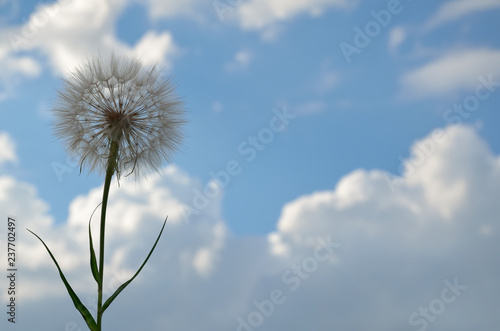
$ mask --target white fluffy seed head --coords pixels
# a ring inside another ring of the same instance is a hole
[[[160,77],[160,72],[156,67],[146,68],[138,60],[113,54],[104,61],[96,57],[89,60],[73,72],[69,78],[63,80],[63,87],[59,93],[57,101],[53,110],[55,119],[53,124],[57,136],[63,140],[70,155],[79,160],[81,169],[87,168],[91,171],[105,172],[112,140],[118,142],[119,150],[116,169],[118,178],[121,173],[128,175],[134,173],[136,177],[145,172],[159,170],[163,162],[171,160],[171,153],[178,149],[183,138],[184,116],[185,112],[181,101],[175,93],[173,85],[170,80],[165,80]]]

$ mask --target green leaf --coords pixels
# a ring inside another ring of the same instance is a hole
[[[91,231],[91,223],[92,217],[95,212],[101,204],[101,202],[94,210],[89,220],[89,236],[90,256],[90,265],[92,273],[93,276],[97,283],[99,283],[99,275],[97,263],[96,256],[93,246],[93,243]]]
[[[145,260],[139,269],[132,278],[123,284],[107,299],[102,308],[103,313],[106,309],[112,302],[120,293],[122,291],[126,288],[127,285],[133,281],[143,268],[147,262],[154,250],[161,236],[167,221],[168,215],[164,222],[160,232],[151,250],[147,256]]]
[[[34,235],[40,240],[47,250],[58,270],[61,278],[75,306],[82,316],[90,329],[90,330],[95,331],[97,330],[97,325],[93,317],[86,307],[82,303],[66,279],[62,271],[55,258],[48,247],[40,237],[30,230],[26,229]]]

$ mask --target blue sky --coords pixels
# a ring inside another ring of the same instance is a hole
[[[407,321],[412,311],[432,300],[455,277],[468,280],[470,296],[448,309],[435,323],[428,322],[430,330],[471,330],[477,321],[465,313],[476,306],[499,304],[479,287],[480,268],[497,261],[492,251],[498,246],[498,199],[500,138],[498,105],[500,101],[500,0],[407,1],[279,0],[214,1],[108,0],[23,1],[5,0],[0,2],[0,171],[5,184],[0,192],[2,215],[26,216],[23,222],[68,251],[67,266],[75,276],[85,268],[86,259],[71,265],[71,253],[86,252],[85,239],[77,230],[93,210],[103,178],[94,174],[81,173],[65,155],[64,146],[52,136],[50,111],[63,78],[87,56],[114,51],[142,58],[146,65],[160,64],[166,77],[172,77],[186,105],[188,120],[185,145],[159,178],[154,176],[144,181],[152,191],[167,191],[166,202],[145,206],[139,184],[115,185],[117,207],[126,202],[136,209],[126,215],[125,228],[147,237],[151,230],[141,227],[152,215],[170,213],[173,219],[173,232],[188,242],[163,243],[164,254],[151,264],[165,262],[179,253],[178,268],[186,271],[169,277],[168,290],[187,283],[208,297],[215,296],[206,285],[225,292],[223,286],[242,290],[223,298],[199,318],[214,329],[237,329],[236,316],[250,313],[253,298],[267,296],[289,266],[310,256],[309,238],[330,235],[345,248],[344,256],[329,259],[329,264],[315,274],[317,287],[309,285],[259,327],[263,330],[283,328],[302,330],[300,319],[287,321],[286,317],[324,302],[335,305],[335,299],[321,297],[318,288],[338,288],[326,281],[330,275],[348,290],[344,315],[320,310],[305,320],[317,330],[338,329],[363,330],[370,325],[376,330],[419,330]],[[381,285],[370,302],[380,306],[385,296],[391,299],[392,318],[384,318],[354,304],[359,293],[351,276],[364,271],[373,283],[384,272],[351,261],[364,258],[392,267],[400,263],[382,254],[395,250],[416,258],[419,272],[408,275],[410,269],[391,273],[390,279],[409,277],[395,288]],[[236,161],[241,169],[215,198],[209,198],[209,205],[187,220],[182,211],[194,206],[197,193],[210,187],[212,176]],[[114,267],[119,275],[123,270],[119,263],[142,255],[130,252],[142,245],[119,243],[135,237],[127,230],[113,234],[111,247],[121,252]],[[173,315],[150,312],[150,330],[164,330],[168,322],[179,330],[202,329],[193,322],[188,329]],[[42,262],[25,265],[31,282],[41,277],[50,285],[52,267],[44,254]],[[203,309],[212,300],[179,304],[179,316]],[[490,330],[499,324],[495,313],[483,310],[481,330]],[[282,131],[269,131],[276,113],[289,114]],[[461,251],[477,242],[486,245],[471,252],[462,266],[458,262]],[[46,293],[39,292],[25,298],[30,312]],[[498,294],[498,270],[494,267],[485,274]],[[26,260],[37,244],[24,234]],[[56,305],[66,302],[63,291],[50,295]],[[236,264],[246,276],[238,282],[229,281],[241,273],[229,270]],[[357,314],[379,324],[366,324],[349,319]],[[71,246],[71,234],[81,241],[81,249]],[[372,257],[366,256],[367,245],[377,245]],[[249,258],[245,267],[232,250]],[[451,261],[446,267],[429,252]],[[224,310],[235,302],[233,315]],[[68,234],[64,240],[48,233]],[[384,250],[382,243],[392,243],[392,249]],[[465,268],[476,260],[478,269]],[[130,297],[140,294],[140,283]],[[399,298],[408,291],[416,297]],[[157,274],[151,284],[162,279]],[[434,249],[421,249],[426,243]]]

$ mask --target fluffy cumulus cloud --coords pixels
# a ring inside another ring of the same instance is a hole
[[[332,191],[319,192],[299,198],[285,206],[273,239],[280,251],[291,252],[296,256],[306,253],[310,244],[306,238],[321,238],[330,235],[341,245],[336,252],[335,268],[320,264],[312,282],[304,284],[304,290],[297,290],[296,312],[286,306],[289,313],[297,317],[282,325],[293,330],[298,318],[305,325],[315,325],[317,330],[426,330],[469,330],[480,326],[486,329],[495,327],[500,320],[491,311],[499,302],[495,297],[500,293],[500,289],[496,284],[500,269],[496,264],[495,252],[498,248],[500,208],[496,202],[500,196],[500,158],[493,154],[472,128],[456,126],[448,128],[439,135],[430,135],[412,147],[413,165],[398,180],[381,171],[358,170],[344,177]],[[458,283],[453,296],[448,282],[454,283]],[[428,151],[423,155],[423,141]],[[323,318],[325,324],[318,323]]]
[[[450,0],[452,1],[445,2],[438,10],[428,21],[424,26],[427,31],[441,25],[461,19],[466,16],[472,14],[482,11],[491,10],[498,10],[500,7],[500,1],[496,0]]]
[[[480,85],[484,85],[484,80],[490,80],[489,77],[493,80],[493,84],[489,84],[489,88],[497,88],[500,75],[500,50],[485,48],[483,49],[468,49],[445,54],[417,68],[410,71],[403,76],[402,81],[405,96],[410,97],[419,97],[438,96],[466,90],[473,90]]]
[[[136,283],[137,288],[131,287],[121,301],[117,299],[117,310],[109,309],[108,328],[134,330],[164,329],[166,325],[195,326],[195,321],[189,321],[189,311],[203,312],[198,301],[204,297],[217,297],[218,293],[205,287],[206,282],[219,272],[221,253],[228,239],[228,232],[219,214],[220,197],[212,199],[210,204],[198,215],[194,214],[186,218],[185,210],[191,203],[193,189],[200,185],[173,166],[165,169],[163,177],[155,176],[141,183],[122,182],[120,187],[113,185],[108,210],[106,253],[107,257],[105,289],[109,295],[135,272],[151,247],[167,214],[168,223],[155,255]],[[16,322],[24,329],[64,330],[79,327],[84,330],[84,324],[78,315],[71,310],[71,303],[48,255],[36,238],[23,229],[28,228],[40,235],[52,250],[74,288],[89,307],[95,307],[95,288],[88,270],[88,223],[91,213],[101,200],[102,187],[93,189],[88,194],[76,197],[69,207],[69,217],[66,223],[56,225],[48,213],[49,207],[38,196],[33,186],[8,177],[0,177],[0,208],[16,219],[18,235],[18,254],[29,257],[20,261],[19,268],[22,272],[23,285],[17,297],[19,304],[23,301],[23,310],[30,311],[31,317]],[[61,316],[44,316],[37,311],[50,300],[63,312]],[[95,213],[93,223],[94,241],[97,237],[99,213]],[[129,319],[123,317],[119,310],[131,311]],[[2,293],[2,301],[7,299],[6,293]],[[5,284],[2,279],[2,289]]]
[[[131,275],[151,245],[167,212],[170,219],[157,250],[139,278],[120,295],[105,316],[105,328],[131,330],[305,330],[451,330],[494,329],[500,322],[494,308],[499,305],[500,289],[497,284],[500,273],[496,253],[500,247],[499,233],[500,157],[495,156],[473,128],[461,126],[449,126],[438,135],[434,132],[412,146],[412,156],[402,176],[397,178],[383,171],[359,169],[343,177],[332,190],[316,192],[300,197],[284,206],[275,231],[265,236],[244,238],[231,235],[221,215],[222,193],[212,199],[210,205],[186,219],[184,210],[193,204],[193,190],[201,188],[199,183],[174,166],[167,167],[164,174],[140,183],[122,182],[121,187],[113,186],[110,198],[108,225],[106,291],[110,292]],[[87,227],[90,214],[100,200],[102,188],[96,188],[73,200],[67,222],[56,224],[50,215],[48,206],[37,194],[33,186],[5,176],[0,178],[0,207],[17,218],[22,278],[19,295],[19,304],[23,312],[18,321],[20,328],[28,330],[84,330],[84,322],[73,309],[51,261],[36,239],[21,229],[28,227],[46,239],[83,301],[91,306],[96,299],[88,265]],[[94,226],[99,222],[95,215]]]

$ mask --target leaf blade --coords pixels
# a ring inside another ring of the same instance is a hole
[[[102,308],[103,313],[107,308],[118,295],[133,281],[143,268],[149,259],[153,252],[161,236],[167,221],[168,217],[168,215],[164,222],[160,232],[153,246],[142,265],[134,275],[133,277],[123,284],[107,299]]]
[[[93,317],[86,307],[83,304],[80,300],[77,295],[71,287],[55,258],[48,247],[40,237],[29,229],[26,229],[34,235],[40,240],[47,250],[49,254],[56,266],[59,272],[61,279],[66,287],[67,290],[76,308],[80,313],[89,327],[93,331],[97,331],[97,325]]]
[[[100,202],[99,204],[94,210],[89,220],[89,236],[90,256],[90,265],[92,274],[96,282],[99,283],[99,273],[97,263],[96,255],[94,250],[92,237],[91,228],[91,223],[92,217],[95,212],[97,209],[101,204]]]

